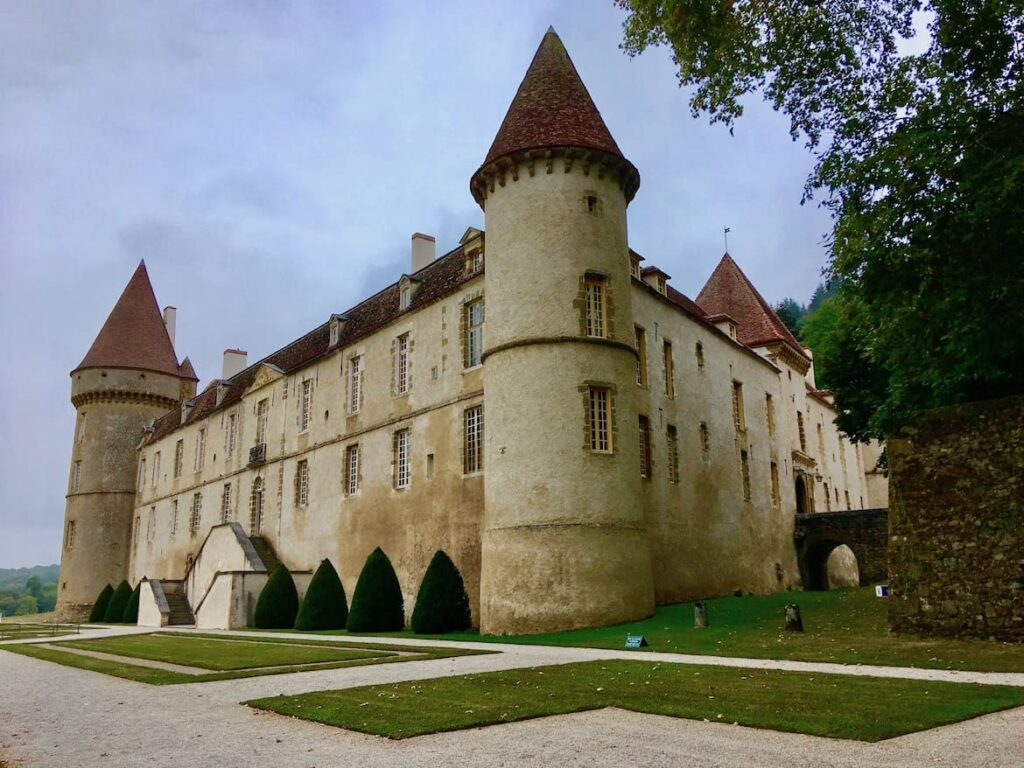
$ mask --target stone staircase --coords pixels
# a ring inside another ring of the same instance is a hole
[[[264,564],[268,574],[274,571],[277,566],[280,562],[270,542],[261,536],[254,536],[250,538],[252,546]]]
[[[195,625],[195,619],[183,589],[183,581],[162,581],[161,583],[169,609],[168,626],[181,625]]]

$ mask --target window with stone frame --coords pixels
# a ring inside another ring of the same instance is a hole
[[[309,496],[309,467],[308,460],[303,459],[297,462],[295,482],[295,505],[298,509],[307,507]]]
[[[232,458],[235,452],[237,432],[237,413],[232,413],[227,416],[226,425],[225,448],[225,454],[226,458]]]
[[[647,387],[648,376],[647,369],[647,358],[646,335],[645,329],[640,326],[635,326],[635,344],[637,352],[637,375],[636,377],[637,385],[643,388]]]
[[[264,505],[264,486],[262,477],[256,477],[253,481],[250,496],[250,517],[249,532],[251,536],[255,536],[260,535],[262,528]]]
[[[844,490],[845,503],[847,511],[849,511],[852,509],[849,491],[848,490]]]
[[[72,520],[68,520],[66,525],[65,538],[65,549],[69,550],[73,549],[75,540],[76,528],[76,521]]]
[[[399,336],[395,339],[395,362],[394,391],[396,395],[401,395],[407,393],[409,389],[409,334],[406,333]]]
[[[343,479],[344,489],[345,496],[353,496],[358,492],[359,486],[359,477],[360,445],[358,443],[346,446],[344,457],[344,475]]]
[[[803,414],[801,411],[797,411],[797,416],[798,432],[800,451],[806,454],[806,438]]]
[[[173,467],[173,477],[177,478],[181,477],[183,465],[184,443],[183,439],[176,440]]]
[[[194,471],[199,472],[202,468],[205,461],[206,437],[207,431],[204,426],[198,431],[196,445],[194,460]]]
[[[749,456],[747,450],[741,450],[740,454],[741,462],[741,471],[743,494],[744,501],[751,501],[751,486],[750,469]]]
[[[774,439],[775,435],[775,416],[774,403],[772,395],[766,392],[765,399],[765,403],[766,419],[769,438]]]
[[[132,548],[137,550],[139,533],[141,526],[141,516],[136,515],[133,522],[132,529]]]
[[[172,536],[176,533],[178,525],[178,509],[179,507],[178,500],[174,499],[171,503],[170,532]]]
[[[152,505],[149,510],[147,518],[146,539],[147,542],[152,542],[155,536],[156,518],[156,507]]]
[[[82,461],[74,461],[72,471],[71,492],[76,493],[80,491],[81,477],[81,467]]]
[[[710,435],[708,426],[706,422],[701,422],[699,426],[699,432],[700,444],[702,455],[705,459],[709,456],[710,450]]]
[[[410,307],[412,295],[412,290],[411,286],[407,285],[400,288],[400,300],[399,305],[400,311],[406,310]]]
[[[408,488],[411,482],[410,451],[410,433],[408,429],[404,429],[395,432],[393,436],[393,484],[396,491]]]
[[[355,355],[349,358],[348,365],[348,413],[351,415],[358,413],[361,407],[362,395],[362,369],[363,357],[360,355]]]
[[[483,469],[483,406],[481,405],[464,410],[464,474],[480,473]]]
[[[642,478],[648,479],[652,477],[652,461],[650,431],[650,423],[648,417],[641,415],[638,417],[639,437],[640,461],[640,474]]]
[[[76,428],[76,438],[75,440],[76,444],[81,445],[84,441],[85,434],[86,416],[86,412],[81,412],[78,417],[78,422]]]
[[[201,523],[202,503],[202,495],[198,492],[193,495],[189,526],[190,533],[194,535],[198,532]]]
[[[732,385],[732,404],[734,425],[737,434],[741,434],[745,432],[745,412],[743,398],[743,386],[741,382],[733,380]]]
[[[670,483],[675,484],[680,483],[678,440],[676,427],[671,424],[667,426],[667,436],[668,477]]]
[[[826,505],[826,511],[830,512],[832,507],[832,503],[830,491],[828,483],[824,483],[823,486]]]
[[[674,365],[672,343],[667,340],[663,340],[663,373],[665,380],[665,387],[664,391],[667,399],[674,399]]]
[[[780,495],[780,482],[777,462],[770,462],[770,470],[771,492],[772,505],[774,508],[778,508],[781,502]]]
[[[482,360],[483,346],[484,314],[485,309],[483,298],[479,298],[464,304],[464,326],[465,330],[464,343],[464,367],[468,369],[480,365]]]
[[[222,493],[221,516],[221,523],[223,524],[231,521],[232,513],[232,486],[230,482],[223,485]]]
[[[602,338],[607,338],[606,294],[607,288],[607,282],[604,278],[592,275],[585,278],[585,328],[587,336]]]
[[[146,458],[142,457],[139,462],[139,466],[138,481],[137,486],[140,491],[144,488],[146,477]]]
[[[267,431],[269,408],[269,398],[259,400],[256,406],[256,418],[255,445],[265,444]]]
[[[154,489],[157,485],[160,471],[161,457],[161,451],[155,451],[152,473],[152,479],[151,484]]]
[[[613,449],[612,436],[611,409],[611,393],[609,387],[591,386],[588,388],[589,408],[589,418],[590,448],[592,452],[601,453],[611,453]]]
[[[704,358],[704,351],[702,343],[698,341],[695,345],[695,354],[698,370],[703,370],[705,361]]]
[[[484,256],[483,249],[477,248],[467,254],[466,259],[466,274],[469,275],[475,274],[482,270],[484,263]]]
[[[311,379],[305,379],[300,383],[299,396],[299,431],[304,432],[308,430],[311,422],[312,410],[312,389],[313,383]]]

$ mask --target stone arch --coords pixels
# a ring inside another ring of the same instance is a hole
[[[796,508],[797,514],[805,514],[809,512],[806,503],[806,486],[803,474],[797,473],[795,480],[795,490]]]
[[[862,586],[866,583],[860,575],[862,559],[855,548],[848,542],[835,537],[817,540],[806,544],[800,559],[800,567],[804,589],[818,591],[831,589],[828,572],[829,559],[833,552],[841,546],[847,546],[853,554],[858,566],[858,577]]]
[[[856,559],[859,585],[864,586],[887,579],[888,516],[886,509],[871,509],[848,512],[832,512],[797,515],[794,530],[794,539],[803,588],[809,590],[829,589],[827,573],[828,558],[838,546],[847,545]]]

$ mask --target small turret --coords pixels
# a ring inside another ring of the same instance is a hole
[[[140,480],[135,451],[146,425],[176,406],[185,393],[195,391],[196,375],[187,360],[179,366],[166,323],[158,306],[144,263],[140,263],[81,363],[72,372],[72,402],[77,412],[66,508],[57,609],[61,618],[78,618],[87,615],[92,602],[105,584],[116,584],[127,575],[135,492]]]

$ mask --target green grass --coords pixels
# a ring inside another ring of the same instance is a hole
[[[162,685],[204,682],[275,674],[478,654],[484,651],[441,648],[409,647],[398,648],[368,643],[355,643],[277,638],[215,639],[223,636],[195,634],[153,633],[149,634],[56,643],[48,647],[33,644],[0,646],[0,650],[144,683]],[[132,663],[132,658],[160,661],[208,669],[209,673],[195,674],[153,668]],[[99,659],[59,649],[64,646],[116,655],[121,659]]]
[[[795,660],[981,671],[1024,672],[1024,644],[971,640],[922,639],[888,634],[885,600],[874,597],[873,587],[831,591],[783,593],[762,596],[732,597],[707,600],[711,625],[704,629],[693,628],[693,603],[658,607],[654,616],[644,620],[608,627],[512,637],[457,633],[427,637],[453,640],[623,649],[627,633],[645,635],[651,646],[644,650],[706,655]],[[789,634],[783,630],[783,606],[790,601],[800,604],[806,632]]]
[[[876,741],[1024,704],[1023,689],[978,685],[656,663],[637,661],[599,661],[470,675],[258,699],[245,703],[255,708],[394,739],[608,707],[679,717],[729,723],[836,738]]]

